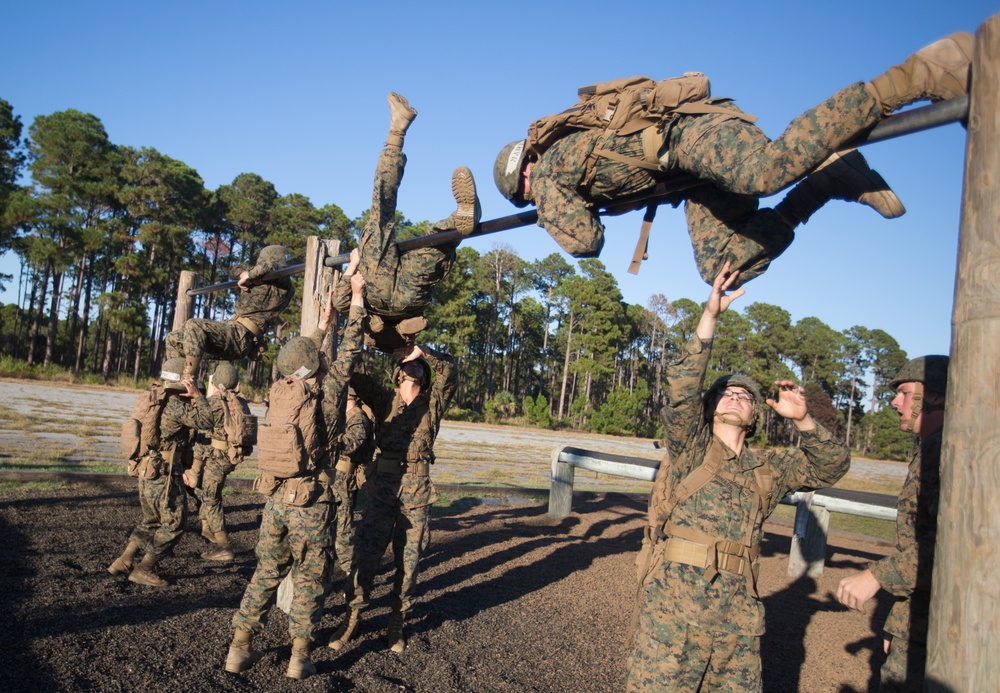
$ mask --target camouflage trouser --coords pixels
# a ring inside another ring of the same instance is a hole
[[[383,554],[391,541],[396,572],[391,599],[392,609],[407,613],[414,603],[413,592],[416,583],[421,552],[421,540],[429,522],[431,505],[439,497],[429,476],[419,476],[413,473],[405,474],[378,472],[366,480],[367,505],[359,527],[355,544],[356,570],[356,594],[350,605],[359,610],[366,607]]]
[[[177,476],[166,474],[152,480],[139,479],[139,496],[142,515],[142,519],[131,535],[129,541],[137,544],[142,551],[151,555],[158,561],[176,545],[182,536],[187,516],[186,494],[181,480]]]
[[[637,629],[628,661],[627,691],[668,691],[680,693],[694,693],[698,691],[723,691],[759,693],[762,687],[760,651],[760,638],[708,630],[685,622],[685,606],[674,598],[659,580],[653,580],[644,592],[645,600],[641,607]]]
[[[381,151],[376,171],[370,215],[359,241],[360,265],[358,270],[366,280],[365,296],[368,307],[376,314],[391,317],[418,315],[429,305],[435,287],[448,272],[455,257],[457,242],[439,246],[411,249],[401,253],[396,246],[396,207],[398,191],[407,159],[401,150],[388,148]],[[338,311],[346,311],[350,301],[350,287],[345,281],[335,297],[335,306]],[[437,232],[456,228],[448,219],[433,225]]]
[[[222,532],[225,528],[222,494],[227,476],[236,468],[226,459],[220,459],[214,455],[206,458],[202,476],[201,487],[195,490],[195,494],[201,503],[199,511],[199,519],[206,524],[208,529],[214,533]]]
[[[889,654],[880,671],[880,693],[916,693],[924,691],[925,670],[927,655],[927,647],[925,642],[911,641],[894,636],[891,641]]]
[[[166,359],[186,356],[202,358],[206,357],[223,360],[239,360],[251,355],[255,347],[254,335],[247,329],[233,320],[223,321],[214,321],[197,318],[187,320],[180,330],[171,331],[166,338]]]
[[[335,471],[334,481],[330,489],[336,505],[336,517],[331,527],[334,534],[333,541],[337,562],[346,576],[353,576],[354,558],[354,528],[353,515],[357,493],[352,474],[349,478],[346,473],[339,469]]]
[[[758,210],[757,198],[770,196],[801,179],[838,149],[878,122],[881,117],[877,101],[860,82],[838,92],[825,102],[795,118],[780,137],[771,142],[756,125],[722,114],[685,116],[678,119],[669,133],[669,150],[673,166],[713,185],[685,192],[688,228],[702,277],[710,284],[726,260],[732,259],[734,266],[745,266],[741,277],[745,281],[763,272],[771,260],[788,246],[794,236],[786,223],[772,209]],[[739,111],[734,104],[728,108]]]
[[[257,568],[244,594],[239,611],[232,617],[235,629],[259,634],[266,625],[270,608],[275,604],[278,586],[291,570],[293,585],[293,598],[288,620],[288,630],[292,639],[301,638],[311,641],[323,615],[324,587],[323,582],[330,557],[330,539],[329,524],[332,518],[333,506],[328,492],[324,491],[318,500],[306,507],[289,506],[281,500],[282,487],[279,487],[265,504],[256,552],[258,560]]]

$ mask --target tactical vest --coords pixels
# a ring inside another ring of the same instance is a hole
[[[309,384],[301,380],[288,380],[282,379],[273,384],[269,392],[269,405],[264,424],[260,425],[257,432],[258,454],[258,467],[260,471],[268,473],[279,479],[302,476],[315,470],[315,462],[309,452],[317,449],[317,431],[318,400]]]
[[[253,446],[257,444],[258,420],[251,412],[247,401],[235,392],[226,391],[221,394],[224,415],[223,428],[225,435],[225,440],[220,441],[213,436],[212,444],[214,448],[226,451],[232,464],[237,464],[252,453]]]
[[[122,455],[128,460],[137,460],[144,456],[152,449],[158,448],[160,444],[160,419],[168,397],[167,393],[162,387],[155,385],[137,398],[130,415],[122,424],[120,442]]]

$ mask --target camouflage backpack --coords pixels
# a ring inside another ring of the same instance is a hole
[[[129,417],[122,423],[120,444],[122,455],[131,462],[138,460],[160,444],[160,418],[167,399],[167,393],[160,386],[154,386],[139,396]],[[135,465],[129,464],[129,473],[136,476],[133,469]]]
[[[250,455],[257,442],[258,424],[257,417],[250,412],[248,401],[234,392],[227,391],[222,394],[222,401],[225,414],[224,421],[224,428],[228,444],[228,454],[232,463],[236,464],[246,456]]]
[[[269,405],[264,423],[259,426],[257,433],[258,457],[258,469],[279,479],[299,476],[309,472],[320,443],[317,424],[318,401],[309,384],[301,380],[282,379],[274,383],[269,392]]]

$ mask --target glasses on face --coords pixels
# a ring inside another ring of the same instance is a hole
[[[746,392],[728,389],[722,392],[721,397],[734,399],[743,403],[751,403],[755,400],[752,395]]]

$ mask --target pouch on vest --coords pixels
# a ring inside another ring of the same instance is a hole
[[[306,476],[302,477],[292,478],[286,480],[282,492],[282,501],[287,505],[295,507],[304,507],[312,504],[319,496],[322,491],[322,487],[319,481],[311,476]]]
[[[247,401],[234,393],[225,393],[222,398],[224,413],[224,428],[229,446],[228,452],[231,462],[238,463],[243,457],[251,454],[253,446],[257,445],[258,419],[250,411]]]
[[[258,428],[258,468],[263,472],[267,472],[278,478],[287,478],[297,476],[307,472],[309,459],[304,447],[301,433],[298,427],[290,423],[269,425],[265,423]]]
[[[271,474],[262,472],[254,481],[252,488],[255,491],[267,497],[272,496],[282,481],[278,479]]]
[[[160,387],[154,387],[138,396],[134,405],[130,417],[123,422],[121,431],[120,448],[123,455],[126,459],[133,460],[138,459],[160,444],[160,418],[167,399],[166,393]]]

